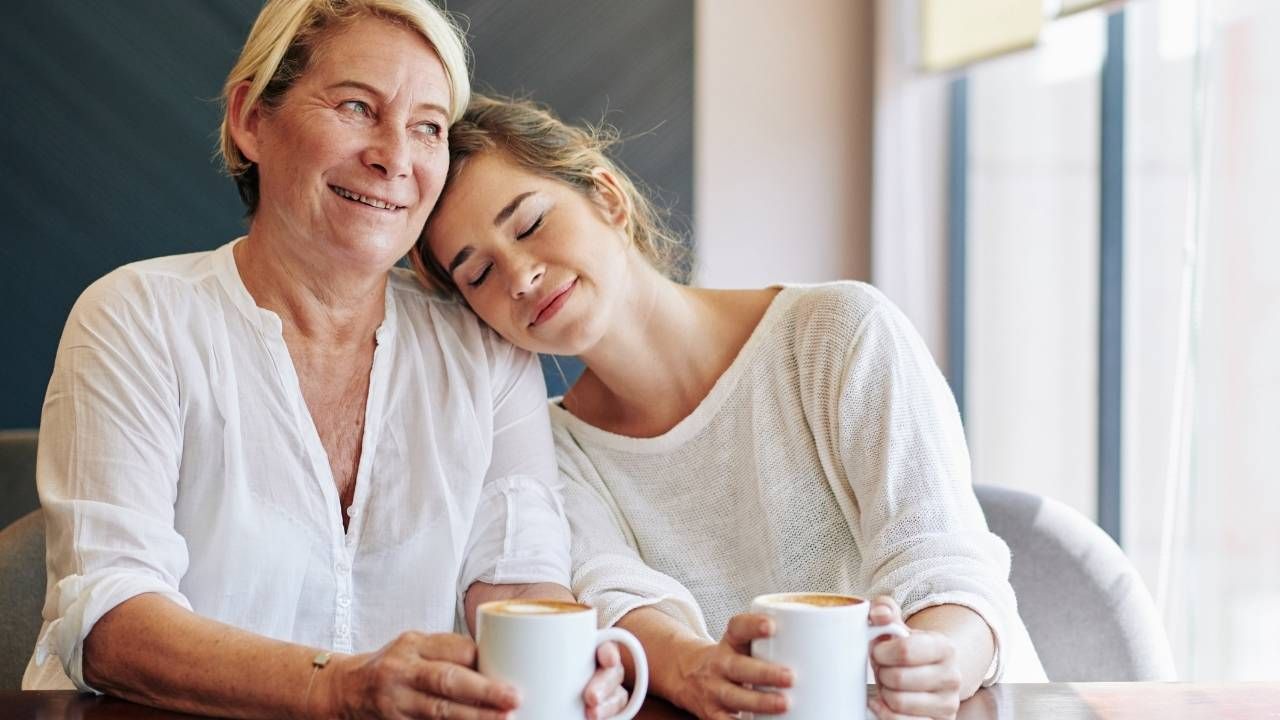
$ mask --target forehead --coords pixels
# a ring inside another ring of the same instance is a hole
[[[342,79],[359,79],[389,91],[409,89],[415,94],[415,101],[431,101],[447,107],[450,91],[443,65],[430,43],[416,30],[381,18],[365,17],[327,34],[316,47],[303,81],[324,84]]]
[[[523,168],[509,160],[501,151],[486,150],[467,157],[459,171],[449,180],[431,216],[428,237],[431,250],[445,262],[463,246],[482,244],[486,236],[494,230],[492,222],[496,214],[519,193],[546,188],[550,181]]]

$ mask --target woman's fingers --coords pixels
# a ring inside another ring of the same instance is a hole
[[[715,699],[720,707],[731,713],[741,711],[763,714],[779,714],[785,712],[788,704],[786,699],[782,694],[774,692],[763,692],[758,690],[748,689],[731,682],[721,682],[713,690]]]
[[[954,656],[954,648],[949,638],[939,633],[927,631],[915,630],[910,636],[901,638],[896,637],[884,639],[873,646],[871,652],[873,660],[880,666],[916,666],[947,662]]]
[[[742,613],[731,618],[721,640],[736,652],[743,655],[750,655],[750,646],[752,640],[771,636],[775,629],[773,620],[765,615],[757,613]]]
[[[454,633],[425,634],[414,632],[406,632],[398,637],[392,644],[409,643],[419,656],[425,659],[446,662],[469,667],[474,667],[478,650],[473,640]]]
[[[509,720],[511,713],[507,711],[476,707],[434,696],[416,695],[405,710],[405,714],[409,717],[427,720]]]
[[[728,680],[741,684],[787,688],[793,683],[793,674],[788,668],[752,657],[741,655],[735,655],[725,662],[724,675]]]
[[[413,686],[418,690],[445,700],[499,710],[513,710],[519,702],[518,692],[508,685],[489,679],[470,669],[457,664],[437,661],[425,661],[418,670],[413,680]]]
[[[629,695],[625,688],[618,687],[607,699],[595,706],[587,706],[587,720],[602,720],[606,718],[611,718],[619,714],[626,705],[629,699]]]
[[[607,642],[602,644],[596,649],[597,663],[600,668],[604,668],[616,666],[621,666],[621,656],[619,648],[617,644],[613,642]]]
[[[919,666],[881,666],[875,680],[880,686],[894,690],[931,692],[942,691],[959,691],[961,679],[958,668],[948,664],[931,664]]]
[[[877,597],[873,600],[869,613],[869,617],[872,625],[885,625],[897,622],[902,622],[902,613],[899,604],[890,596],[882,595]]]
[[[584,702],[588,708],[600,705],[612,697],[621,688],[624,677],[623,667],[619,663],[606,667],[599,667],[587,685],[583,693]],[[606,714],[599,717],[610,717]]]

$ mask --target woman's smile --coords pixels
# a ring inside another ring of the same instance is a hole
[[[329,185],[330,189],[338,196],[350,202],[361,206],[392,213],[405,209],[408,206],[395,203],[373,195],[367,195],[336,185]]]
[[[551,292],[537,304],[533,318],[529,325],[531,327],[542,325],[552,319],[563,307],[577,286],[578,280],[575,278]]]

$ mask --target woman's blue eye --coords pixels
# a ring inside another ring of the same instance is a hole
[[[442,128],[440,124],[433,122],[425,122],[427,123],[422,123],[417,126],[420,131],[432,136],[438,136],[442,134]]]
[[[357,114],[366,116],[370,114],[370,110],[367,104],[362,101],[356,100],[348,100],[343,102],[341,106],[348,109]]]

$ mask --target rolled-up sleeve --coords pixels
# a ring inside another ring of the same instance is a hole
[[[935,605],[952,604],[967,607],[982,617],[991,628],[997,648],[996,663],[983,684],[995,683],[1004,671],[1004,639],[1012,624],[1020,624],[1014,593],[1009,582],[1010,554],[1005,542],[989,531],[971,486],[968,454],[957,408],[946,383],[921,340],[903,316],[886,301],[865,316],[847,356],[845,373],[832,419],[838,429],[843,468],[859,510],[852,529],[863,557],[862,582],[870,593],[892,595],[900,604],[906,617]]]
[[[570,576],[569,531],[562,498],[562,485],[556,463],[546,402],[546,389],[536,357],[493,338],[487,343],[491,357],[491,376],[494,390],[492,451],[459,579],[459,596],[476,581],[495,584],[554,583],[569,587]]]
[[[177,394],[167,348],[156,332],[155,306],[145,288],[126,269],[110,274],[87,289],[72,310],[62,336],[43,409],[36,479],[46,522],[48,590],[44,612],[46,626],[35,649],[37,665],[55,656],[78,689],[94,691],[83,678],[83,643],[97,621],[120,603],[143,593],[157,593],[190,610],[190,604],[178,590],[189,560],[186,544],[173,525],[181,442]]]

